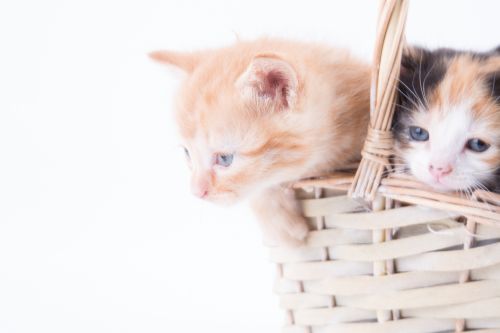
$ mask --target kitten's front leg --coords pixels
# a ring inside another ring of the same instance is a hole
[[[303,216],[298,202],[292,189],[281,186],[275,186],[264,191],[256,195],[252,200],[252,208],[260,223],[264,234],[264,240],[267,245],[299,246],[303,244],[308,233],[309,229],[306,220]]]

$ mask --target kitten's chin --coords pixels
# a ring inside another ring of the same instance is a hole
[[[212,195],[206,198],[206,200],[214,204],[222,206],[230,206],[236,204],[240,201],[240,198],[234,193],[220,193],[222,194],[218,194]]]
[[[440,192],[452,192],[456,190],[456,189],[440,182],[432,181],[428,182],[424,182],[433,189]]]
[[[437,181],[435,180],[432,180],[428,181],[424,181],[424,184],[425,183],[433,189],[440,192],[458,192],[465,191],[467,187],[467,184],[459,183],[454,183],[451,181],[441,180]]]

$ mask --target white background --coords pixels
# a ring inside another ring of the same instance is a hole
[[[4,1],[0,2],[0,333],[20,332],[205,332],[232,333],[278,332],[282,321],[277,298],[271,294],[275,268],[268,262],[256,224],[244,205],[230,209],[213,206],[195,199],[189,193],[187,168],[177,146],[171,101],[179,78],[148,59],[145,53],[158,48],[189,50],[226,45],[237,38],[250,38],[267,35],[323,41],[333,45],[349,47],[360,56],[369,60],[375,32],[377,1],[221,1]],[[499,44],[498,36],[500,5],[497,1],[418,0],[411,3],[407,29],[407,41],[429,46],[447,46],[487,49]]]

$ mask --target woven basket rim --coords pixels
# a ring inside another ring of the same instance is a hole
[[[437,209],[453,212],[475,220],[477,222],[500,227],[500,194],[479,189],[474,192],[468,197],[464,197],[462,193],[445,193],[437,191],[420,182],[410,175],[406,174],[393,173],[382,179],[381,186],[377,189],[377,194],[389,199],[395,200],[409,204],[421,205]],[[294,189],[302,189],[307,191],[313,188],[321,188],[341,190],[347,192],[351,186],[355,176],[354,171],[340,171],[316,178],[302,180],[291,184]]]

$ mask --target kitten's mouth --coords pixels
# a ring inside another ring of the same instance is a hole
[[[446,192],[454,191],[454,188],[449,186],[444,180],[443,178],[431,178],[433,179],[429,182],[426,183],[434,189],[439,191]]]
[[[429,182],[425,182],[434,189],[441,192],[460,192],[465,191],[466,187],[467,189],[467,184],[461,183],[456,183],[458,182],[451,179],[439,178],[434,178]]]

